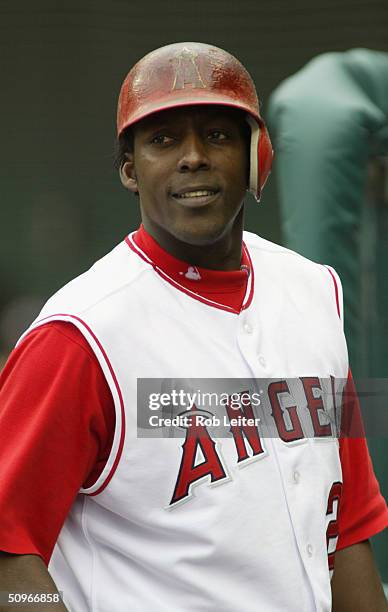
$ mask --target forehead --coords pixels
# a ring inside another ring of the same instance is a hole
[[[169,109],[157,112],[143,119],[133,126],[137,130],[145,130],[152,129],[161,125],[207,124],[216,121],[221,121],[230,125],[234,125],[239,129],[244,123],[245,112],[235,108],[219,105],[211,105],[205,104],[203,105],[192,105]]]

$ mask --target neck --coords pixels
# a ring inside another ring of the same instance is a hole
[[[143,217],[142,221],[145,229],[163,249],[176,258],[182,260],[199,267],[222,271],[239,270],[240,268],[242,253],[242,239],[244,219],[244,211],[242,207],[235,219],[231,228],[226,231],[220,238],[211,244],[197,245],[184,242],[180,240],[159,226],[154,224],[150,219]]]

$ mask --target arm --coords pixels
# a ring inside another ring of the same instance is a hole
[[[333,612],[388,612],[387,605],[369,541],[369,538],[385,529],[388,524],[388,514],[385,501],[380,491],[378,482],[375,476],[365,437],[353,437],[354,433],[358,434],[358,424],[352,432],[352,422],[362,423],[361,412],[353,379],[349,373],[346,389],[351,410],[348,425],[345,429],[345,436],[339,438],[340,455],[343,478],[343,488],[339,511],[339,537],[335,557],[334,574],[332,582],[333,604]]]
[[[78,330],[64,323],[55,322],[32,331],[12,353],[0,377],[0,430],[1,434],[0,457],[0,551],[8,551],[0,554],[0,592],[58,593],[46,568],[59,533],[81,485],[90,486],[96,479],[105,465],[113,437],[115,417],[113,401],[97,360]],[[65,608],[62,603],[53,607],[49,604],[24,606],[6,605],[2,596],[0,611],[12,612],[16,609],[63,612]],[[55,573],[55,578],[60,586],[61,580]]]
[[[333,603],[332,612],[388,612],[388,605],[374,560],[370,542],[367,540],[343,549],[336,552],[334,573],[332,581],[332,591]]]
[[[17,555],[0,552],[0,591],[5,598],[7,593],[31,593],[58,594],[58,591],[42,559],[36,555]],[[46,604],[43,606],[39,603],[33,604],[17,605],[17,609],[21,612],[29,612],[32,610],[40,610],[44,607],[45,612],[68,612],[62,601],[58,603]],[[15,608],[15,604],[6,605],[3,598],[0,607],[0,612],[12,612]]]

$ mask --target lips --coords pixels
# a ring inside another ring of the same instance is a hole
[[[214,201],[219,193],[219,189],[215,187],[204,185],[199,186],[190,186],[172,193],[172,197],[183,206],[190,208],[202,207]]]
[[[194,190],[190,189],[191,190],[186,190],[180,193],[172,194],[173,199],[177,202],[182,206],[188,208],[200,208],[212,203],[219,195],[219,191],[211,189],[198,189]]]
[[[178,198],[188,198],[197,197],[212,196],[217,193],[219,189],[215,187],[206,185],[199,185],[195,186],[188,186],[172,193],[173,197]]]
[[[216,191],[212,190],[196,190],[194,191],[188,191],[178,195],[178,194],[174,196],[181,199],[192,198],[197,198],[215,195]]]

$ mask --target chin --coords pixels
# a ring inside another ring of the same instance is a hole
[[[204,222],[202,223],[193,223],[189,225],[186,223],[184,227],[178,228],[174,231],[175,238],[187,244],[194,246],[202,246],[214,244],[220,239],[227,230],[224,224],[212,224],[208,222]]]

